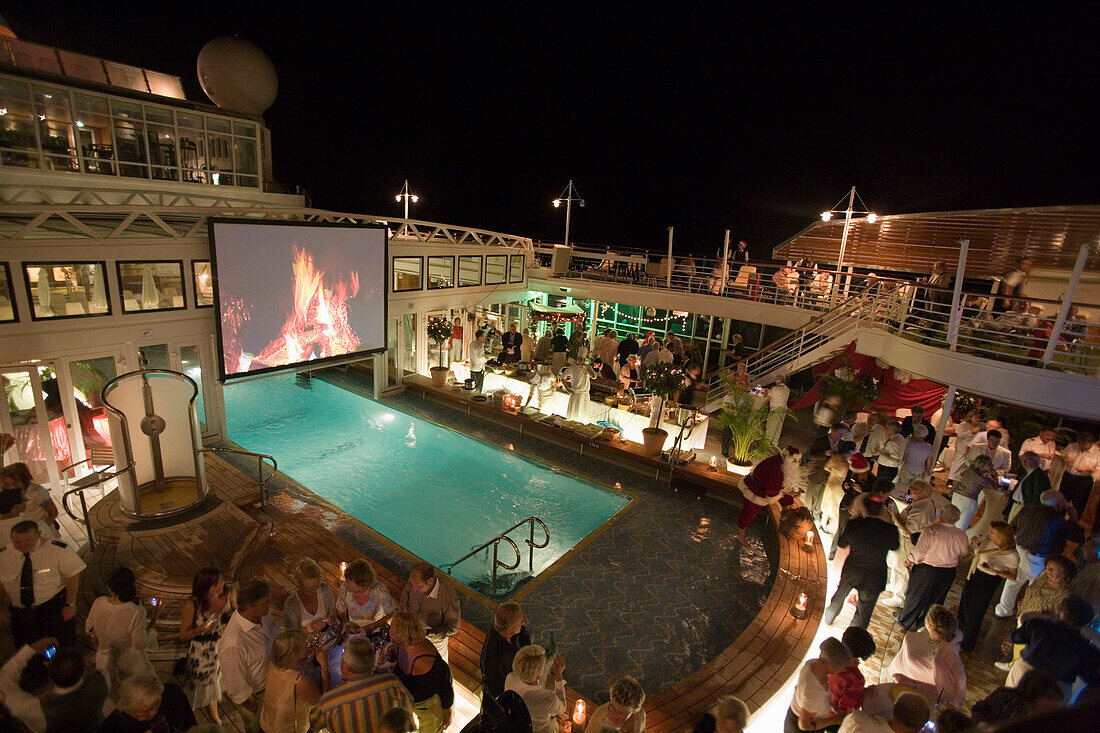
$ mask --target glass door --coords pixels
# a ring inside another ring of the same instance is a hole
[[[77,475],[83,475],[99,467],[115,464],[106,411],[101,399],[103,387],[117,376],[115,355],[106,355],[67,360],[59,364],[62,407],[65,413],[72,454],[69,461],[60,463],[62,467],[92,459],[78,467]]]
[[[401,348],[402,354],[402,376],[417,373],[417,342],[418,338],[417,323],[417,317],[416,313],[405,314],[403,318],[401,338],[402,344]]]
[[[163,344],[142,345],[138,349],[141,362],[148,369],[166,369],[183,373],[195,381],[198,391],[195,402],[201,433],[205,436],[216,433],[218,429],[216,420],[211,423],[206,414],[207,405],[212,404],[210,391],[211,385],[204,383],[205,362],[201,345],[193,342],[182,341]]]
[[[19,461],[27,465],[35,482],[54,487],[60,487],[59,461],[66,465],[71,462],[69,439],[61,401],[57,377],[53,367],[46,365],[27,367],[11,367],[0,370],[0,382],[3,386],[5,399],[0,411],[0,432],[11,436],[12,446],[4,452],[4,463]]]
[[[395,389],[400,386],[399,359],[399,342],[401,319],[395,318],[389,320],[387,331],[387,347],[385,355],[386,377],[385,384],[387,390]]]

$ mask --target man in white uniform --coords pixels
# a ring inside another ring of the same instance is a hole
[[[74,646],[76,642],[74,621],[80,577],[87,565],[62,541],[44,541],[37,523],[33,519],[17,523],[11,528],[10,543],[0,554],[0,579],[11,603],[11,628],[16,648],[48,636],[56,637],[62,646]]]
[[[1019,453],[1021,458],[1025,452],[1031,451],[1039,455],[1041,469],[1049,472],[1054,455],[1058,452],[1055,440],[1056,431],[1050,426],[1041,427],[1037,436],[1025,440],[1021,446]]]
[[[773,444],[778,445],[782,433],[785,416],[790,394],[790,390],[785,383],[785,377],[781,375],[776,377],[775,383],[769,392],[769,405],[770,413],[767,420],[766,430],[769,438]]]
[[[976,438],[970,448],[967,458],[968,463],[973,463],[974,459],[982,454],[989,457],[993,463],[993,468],[999,476],[1004,476],[1010,469],[1012,460],[1010,451],[1005,447],[1001,445],[1002,435],[999,430],[989,430],[986,434],[986,442],[979,443]]]

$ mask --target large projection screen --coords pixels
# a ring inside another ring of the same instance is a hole
[[[220,377],[224,380],[301,367],[305,364],[354,358],[386,349],[386,273],[388,234],[385,226],[294,222],[256,222],[238,219],[209,219],[214,294],[217,314]]]

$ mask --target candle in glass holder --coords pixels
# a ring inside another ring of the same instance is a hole
[[[345,573],[347,566],[347,562],[340,562],[340,579],[342,582],[345,578]]]
[[[805,538],[805,547],[809,550],[813,550],[814,530],[807,530]]]
[[[796,605],[796,609],[800,611],[805,611],[807,606],[808,598],[806,592],[800,593],[798,601]]]
[[[573,722],[578,725],[583,725],[586,717],[585,704],[583,700],[578,700],[575,705],[572,717]]]
[[[710,463],[710,470],[717,472],[717,456],[712,456]]]

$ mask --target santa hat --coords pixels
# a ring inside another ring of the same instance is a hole
[[[853,452],[848,458],[849,469],[854,473],[859,474],[869,471],[870,465],[866,458],[859,452]]]

